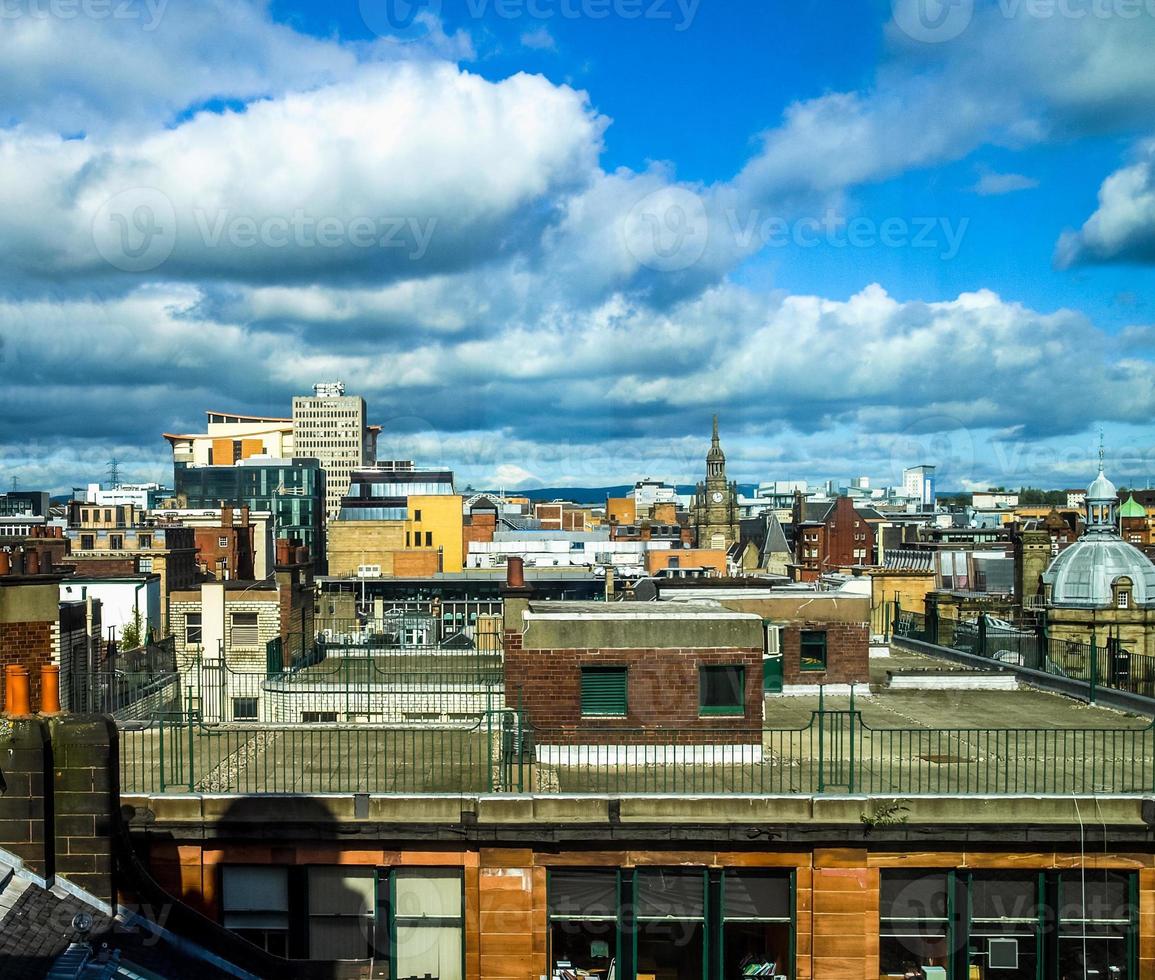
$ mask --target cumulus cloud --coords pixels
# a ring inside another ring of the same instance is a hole
[[[376,61],[430,57],[468,58],[473,52],[466,35],[446,36],[437,22],[415,43],[397,43],[387,38],[356,44],[306,35],[272,19],[268,0],[199,0],[195,4],[165,0],[124,0],[92,7],[96,15],[87,15],[85,5],[56,5],[30,0],[6,0],[0,20],[0,84],[6,116],[16,122],[59,133],[132,131],[172,121],[191,108],[215,101],[246,102],[319,87],[355,77],[362,64]]]
[[[1062,268],[1083,264],[1106,262],[1130,262],[1142,264],[1155,264],[1155,139],[1142,145],[1135,161],[1107,177],[1098,193],[1098,207],[1079,230],[1065,232],[1057,243],[1055,261]]]

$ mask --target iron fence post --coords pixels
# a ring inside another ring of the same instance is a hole
[[[818,793],[824,792],[825,785],[824,762],[824,685],[820,683],[819,688],[818,731]]]
[[[848,791],[853,794],[855,790],[855,732],[857,725],[855,709],[855,685],[852,679],[850,689],[849,741],[849,782]]]
[[[1089,700],[1092,705],[1096,703],[1097,668],[1098,664],[1097,639],[1094,630],[1091,636],[1090,653]]]
[[[187,714],[188,744],[188,772],[189,778],[188,785],[188,789],[190,793],[194,792],[195,781],[194,770],[194,735],[191,690],[189,696]]]

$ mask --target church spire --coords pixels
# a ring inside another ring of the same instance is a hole
[[[724,475],[725,469],[725,455],[720,445],[718,426],[718,417],[716,413],[713,418],[713,429],[711,446],[707,456],[707,476],[716,477]]]

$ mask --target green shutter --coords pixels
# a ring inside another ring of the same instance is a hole
[[[613,668],[592,667],[581,669],[581,711],[583,716],[626,716],[628,712],[627,683],[627,668]]]

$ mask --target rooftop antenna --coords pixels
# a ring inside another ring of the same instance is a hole
[[[114,456],[109,461],[107,466],[110,482],[113,488],[120,486],[120,479],[119,460]]]
[[[18,491],[19,487],[19,476],[14,474],[11,479],[11,489],[13,492]]]
[[[1104,445],[1104,434],[1103,427],[1100,425],[1099,440],[1099,452],[1100,472],[1103,472],[1104,468],[1104,460],[1105,456]]]

